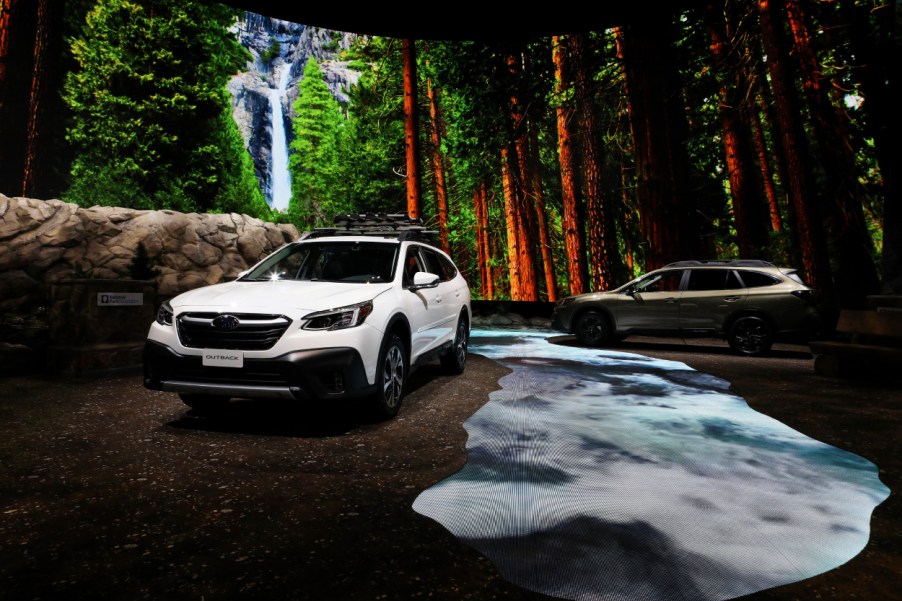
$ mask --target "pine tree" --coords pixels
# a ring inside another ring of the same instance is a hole
[[[243,147],[221,127],[230,107],[225,89],[228,76],[242,66],[247,54],[228,30],[235,20],[235,9],[214,3],[167,0],[100,0],[88,14],[80,33],[70,47],[78,69],[69,74],[63,94],[73,116],[66,136],[74,150],[71,184],[65,198],[87,206],[96,204],[141,208],[168,208],[185,211],[234,210],[237,203],[225,199],[246,187],[248,163],[242,159]],[[260,207],[251,191],[250,205]]]
[[[291,175],[292,194],[288,211],[290,221],[302,229],[330,222],[334,213],[347,212],[350,208],[345,206],[338,191],[338,150],[340,131],[342,125],[340,108],[323,79],[323,73],[312,55],[308,60],[299,88],[299,94],[294,104],[293,139],[290,144],[289,168]]]

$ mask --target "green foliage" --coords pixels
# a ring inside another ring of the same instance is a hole
[[[268,221],[272,221],[272,213],[254,172],[253,160],[245,148],[243,140],[237,126],[229,110],[223,110],[220,116],[220,125],[214,131],[214,149],[221,149],[221,159],[215,162],[213,166],[217,171],[217,180],[225,184],[217,187],[217,192],[213,204],[213,211],[225,213],[236,213],[253,216]]]
[[[349,115],[341,146],[341,158],[343,195],[358,212],[407,213],[406,195],[403,96],[403,76],[400,40],[376,37],[367,39],[359,39],[350,51],[351,67],[361,71],[360,81],[350,90]]]
[[[279,56],[281,52],[281,45],[277,39],[273,39],[270,45],[260,56],[260,60],[265,63],[269,63]]]
[[[339,175],[339,148],[343,125],[339,105],[323,79],[322,73],[315,59],[310,57],[304,71],[304,75],[299,85],[299,94],[294,104],[295,117],[292,124],[294,136],[290,144],[289,168],[291,175],[292,196],[288,208],[289,220],[302,229],[330,223],[334,214],[351,210],[343,195]]]
[[[66,136],[74,152],[70,186],[65,199],[87,206],[95,204],[143,208],[168,208],[186,212],[224,210],[239,206],[260,209],[258,200],[247,187],[249,164],[232,128],[223,129],[230,105],[224,88],[229,76],[244,64],[247,54],[228,31],[235,18],[235,10],[216,3],[170,0],[99,0],[86,17],[79,33],[71,41],[71,51],[78,68],[68,74],[63,94],[72,114]],[[248,194],[247,200],[236,200],[237,194]]]

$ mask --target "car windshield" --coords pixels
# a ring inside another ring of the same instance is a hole
[[[279,281],[283,280],[349,282],[354,283],[375,283],[393,281],[399,245],[391,243],[343,242],[308,242],[289,245],[276,252],[240,279],[244,281]]]

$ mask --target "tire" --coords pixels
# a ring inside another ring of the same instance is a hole
[[[731,348],[739,354],[749,356],[759,356],[765,354],[771,347],[773,343],[773,336],[771,327],[764,319],[754,316],[744,316],[738,318],[731,324],[728,334],[728,341]]]
[[[441,364],[444,371],[449,374],[458,375],[465,371],[467,355],[467,350],[469,331],[468,323],[463,314],[459,319],[457,325],[455,338],[452,345],[441,357]]]
[[[223,406],[229,401],[229,397],[216,395],[209,395],[193,393],[179,393],[179,396],[183,403],[189,407],[201,411],[209,411]]]
[[[590,310],[579,315],[576,321],[574,331],[580,343],[587,346],[599,346],[607,344],[613,339],[612,327],[610,322],[607,317],[598,311]]]
[[[408,372],[407,353],[406,348],[400,336],[391,332],[384,341],[378,359],[376,375],[376,384],[378,389],[374,394],[371,406],[378,418],[387,419],[396,416],[401,405]]]

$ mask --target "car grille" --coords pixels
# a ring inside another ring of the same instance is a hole
[[[179,338],[184,346],[192,348],[207,348],[241,350],[266,350],[272,348],[290,325],[292,320],[282,315],[250,314],[235,313],[230,315],[237,318],[237,325],[231,328],[216,327],[213,320],[224,315],[219,313],[184,313],[177,318],[177,326]]]

